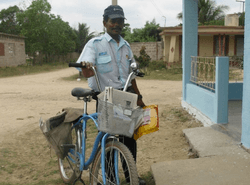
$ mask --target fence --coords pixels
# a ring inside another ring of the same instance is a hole
[[[229,81],[232,82],[236,82],[241,81],[242,83],[243,79],[243,73],[244,75],[243,66],[243,56],[230,56],[229,59]]]
[[[191,76],[190,81],[198,85],[210,90],[215,91],[215,76],[216,66],[215,57],[204,57],[192,56],[191,59]]]

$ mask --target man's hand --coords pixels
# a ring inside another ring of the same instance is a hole
[[[82,73],[85,78],[88,78],[94,76],[94,71],[92,69],[93,64],[92,63],[83,61],[82,63],[81,61],[81,63],[83,67],[80,69],[82,69]]]
[[[138,99],[137,104],[137,106],[139,106],[143,108],[144,106],[145,108],[145,105],[142,99]]]

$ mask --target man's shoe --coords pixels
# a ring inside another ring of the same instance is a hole
[[[146,185],[146,184],[145,180],[144,180],[139,177],[139,185]]]

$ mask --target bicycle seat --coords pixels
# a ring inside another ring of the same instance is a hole
[[[77,97],[86,97],[92,95],[90,96],[94,95],[94,90],[81,88],[79,87],[75,88],[71,91],[72,96]]]

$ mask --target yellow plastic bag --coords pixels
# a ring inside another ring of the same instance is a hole
[[[144,121],[140,127],[136,130],[135,129],[134,135],[134,139],[136,140],[142,136],[159,130],[159,124],[158,109],[158,105],[151,105],[143,107],[144,111],[143,120]]]

